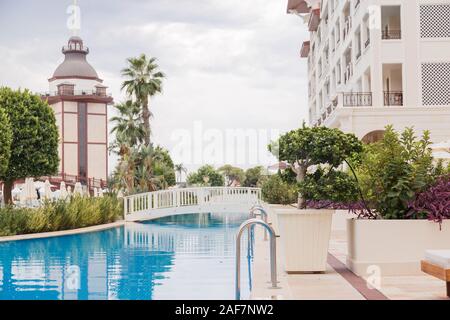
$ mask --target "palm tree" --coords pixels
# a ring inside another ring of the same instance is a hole
[[[141,109],[141,114],[144,126],[145,134],[144,141],[146,146],[150,146],[150,136],[151,132],[150,127],[150,118],[152,115],[149,109],[149,102],[150,98],[157,94],[162,92],[162,83],[165,76],[163,72],[159,71],[159,67],[154,57],[148,58],[145,54],[141,54],[138,58],[131,58],[127,59],[128,67],[122,70],[122,76],[127,78],[127,80],[123,82],[122,87],[130,97],[134,96],[135,100],[139,105]]]
[[[182,177],[182,175],[183,171],[186,175],[187,174],[187,170],[182,163],[180,164],[178,164],[174,166],[175,170],[178,174],[179,181],[177,182],[181,183]]]
[[[118,153],[122,156],[126,152],[124,148],[137,145],[144,141],[145,133],[142,121],[139,115],[139,106],[135,103],[129,100],[127,102],[115,105],[115,107],[118,111],[120,115],[111,118],[111,122],[116,123],[110,132],[116,134],[116,141],[112,145],[112,149],[119,149]]]

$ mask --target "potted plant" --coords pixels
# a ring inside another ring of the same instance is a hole
[[[277,142],[270,144],[269,149],[279,160],[287,163],[289,170],[295,174],[295,178],[299,192],[296,209],[276,209],[282,246],[284,250],[285,266],[287,273],[325,272],[331,228],[333,210],[327,209],[329,203],[339,203],[356,201],[358,195],[354,178],[338,168],[349,158],[362,151],[362,143],[352,134],[346,134],[339,130],[323,127],[308,128],[304,124],[302,128],[286,133]]]
[[[441,162],[436,162],[433,158],[429,133],[425,131],[421,138],[417,138],[412,128],[405,129],[401,134],[395,131],[392,126],[387,126],[381,141],[365,146],[361,159],[355,166],[360,186],[371,210],[361,212],[358,219],[347,219],[348,254],[347,259],[347,266],[358,275],[365,277],[370,275],[375,267],[385,275],[407,275],[420,274],[420,262],[426,250],[450,250],[450,171],[450,167],[446,168]]]

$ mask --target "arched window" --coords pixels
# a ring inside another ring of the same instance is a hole
[[[375,143],[383,139],[385,130],[375,130],[377,131],[373,131],[367,134],[362,138],[362,142],[365,144],[370,144]]]

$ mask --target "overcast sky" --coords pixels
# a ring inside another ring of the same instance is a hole
[[[126,99],[120,91],[120,71],[125,65],[125,59],[143,53],[157,57],[161,68],[167,75],[163,94],[152,101],[151,106],[154,117],[152,121],[153,141],[173,151],[174,162],[185,162],[191,169],[205,162],[218,164],[228,162],[245,167],[253,166],[253,160],[240,161],[226,158],[231,152],[225,145],[229,142],[222,143],[223,153],[213,150],[222,134],[225,140],[226,130],[250,129],[261,134],[288,130],[298,127],[307,116],[307,88],[306,61],[299,58],[299,47],[308,35],[299,17],[286,14],[287,0],[214,0],[79,0],[82,22],[80,35],[91,50],[88,58],[117,102]],[[61,48],[71,34],[66,25],[68,17],[67,8],[73,1],[67,0],[0,0],[0,85],[27,88],[37,92],[48,91],[48,79],[63,58]],[[187,157],[180,152],[187,142],[186,136],[193,136],[193,154]],[[236,153],[245,151],[243,146],[235,148]],[[256,161],[266,165],[267,158]]]

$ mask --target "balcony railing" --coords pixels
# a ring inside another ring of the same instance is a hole
[[[45,97],[64,96],[88,96],[107,97],[112,97],[112,95],[113,94],[94,90],[59,90],[61,91],[46,92],[42,94],[41,95]]]
[[[346,107],[365,107],[372,106],[372,93],[356,92],[358,93],[343,93],[343,106]]]
[[[384,105],[387,106],[403,106],[403,92],[384,92]]]
[[[383,30],[382,33],[382,39],[385,40],[396,40],[401,39],[402,34],[401,30]]]

